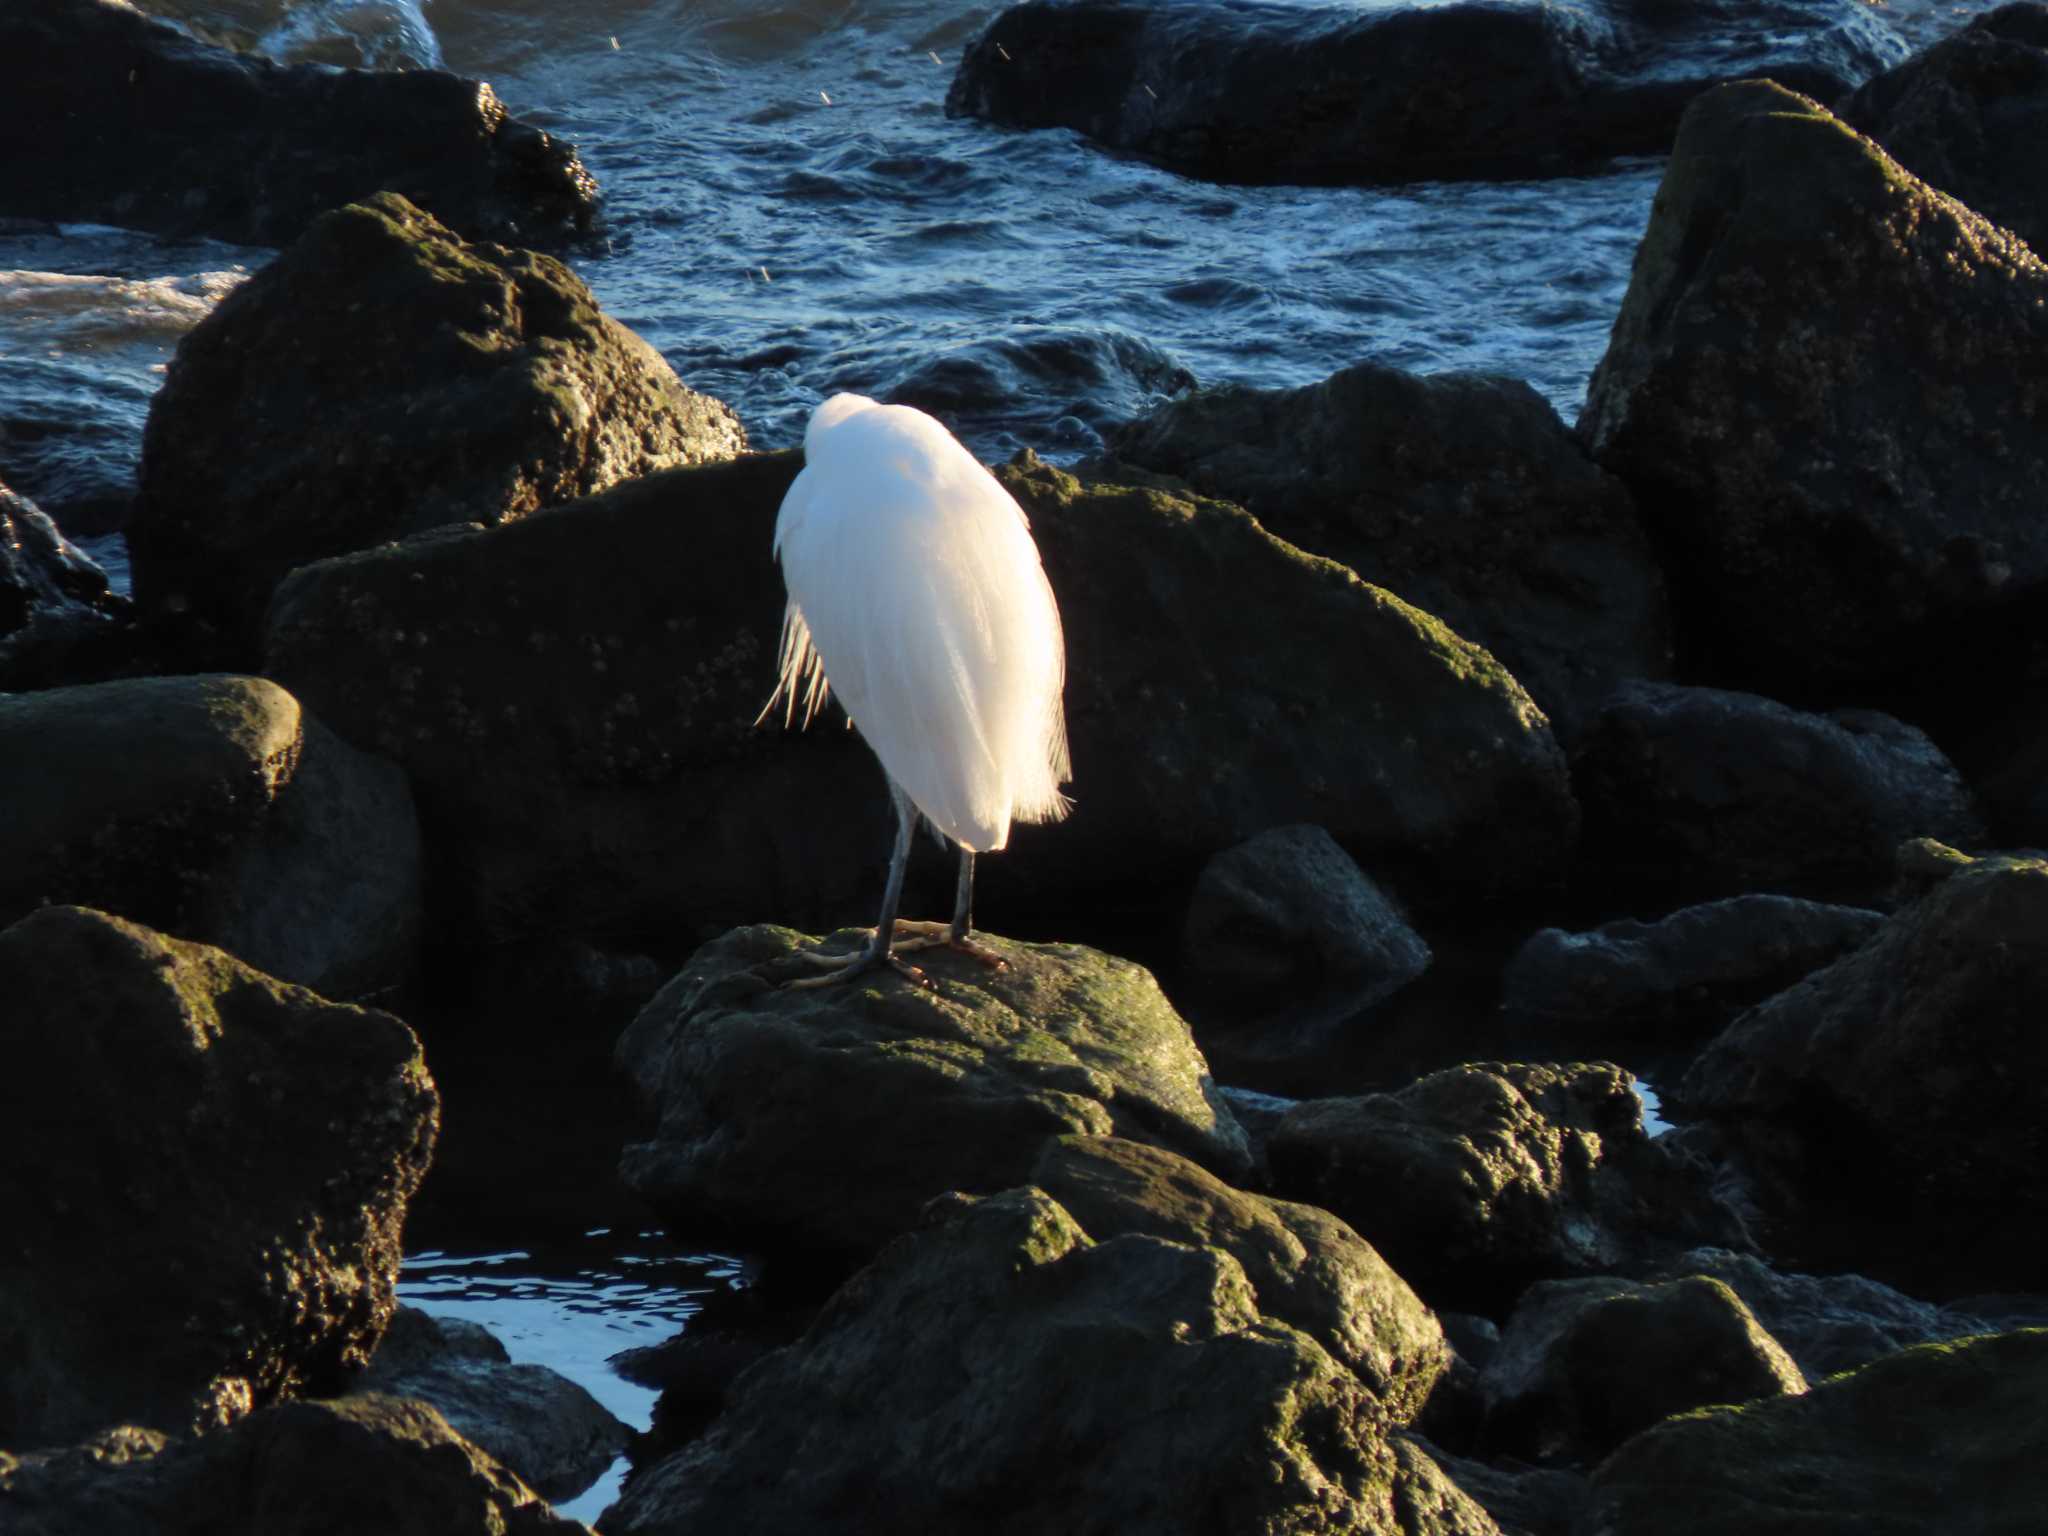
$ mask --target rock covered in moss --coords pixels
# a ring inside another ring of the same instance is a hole
[[[929,990],[885,969],[847,987],[784,990],[779,982],[809,973],[793,958],[813,941],[784,928],[740,928],[700,950],[620,1037],[616,1059],[656,1121],[653,1138],[627,1146],[621,1172],[633,1190],[664,1211],[710,1216],[782,1244],[866,1254],[911,1225],[925,1202],[952,1189],[986,1193],[1023,1182],[1046,1139],[1064,1134],[1115,1135],[1164,1145],[1226,1174],[1242,1173],[1250,1162],[1243,1134],[1222,1104],[1192,1037],[1146,970],[1079,945],[1027,945],[981,936],[1008,964],[1001,971],[940,950],[928,957]],[[858,936],[848,932],[835,947],[849,951]]]
[[[2016,237],[1923,183],[1813,102],[1763,80],[1718,87],[1689,108],[1634,265],[1628,294],[1577,427],[1598,460],[1630,485],[1646,520],[1674,549],[1682,614],[1717,676],[1782,691],[1839,687],[1914,670],[1947,640],[1943,633],[2048,582],[2048,349],[2048,270]],[[1966,648],[1928,687],[1995,698],[2001,675]]]
[[[732,1404],[702,1439],[640,1473],[599,1523],[610,1536],[667,1536],[716,1528],[783,1534],[973,1529],[1003,1536],[1056,1530],[1078,1536],[1222,1536],[1226,1533],[1440,1532],[1442,1536],[1496,1536],[1498,1527],[1415,1448],[1390,1445],[1381,1409],[1358,1381],[1307,1336],[1264,1315],[1244,1270],[1223,1251],[1134,1234],[1098,1241],[1042,1191],[1025,1189],[954,1205],[950,1217],[896,1241],[839,1291],[801,1340],[751,1369],[736,1386]]]
[[[0,922],[50,902],[96,905],[180,936],[216,943],[269,974],[338,995],[358,995],[403,979],[413,966],[420,924],[421,860],[417,819],[404,777],[394,766],[341,742],[278,685],[256,677],[204,676],[130,679],[0,698],[0,760],[9,764],[7,817],[0,819]]]
[[[1481,1376],[1487,1403],[1486,1438],[1491,1452],[1539,1461],[1597,1462],[1631,1436],[1676,1413],[1711,1404],[1749,1402],[1805,1392],[1808,1384],[1797,1365],[1728,1286],[1707,1276],[1688,1276],[1654,1284],[1595,1278],[1538,1283],[1522,1296],[1504,1331],[1500,1349]]]
[[[278,1397],[332,1388],[366,1360],[392,1313],[405,1205],[427,1169],[438,1122],[438,1098],[412,1031],[392,1015],[336,1004],[263,975],[224,953],[80,907],[48,907],[0,934],[0,1201],[10,1214],[0,1273],[0,1442],[18,1449],[63,1444],[121,1423],[178,1433],[214,1428]]]
[[[1662,1254],[1703,1241],[1736,1241],[1738,1228],[1709,1194],[1705,1174],[1646,1136],[1629,1075],[1609,1064],[1530,1065],[1488,1063],[1434,1072],[1396,1093],[1307,1100],[1288,1111],[1272,1134],[1267,1150],[1277,1192],[1326,1207],[1354,1228],[1432,1305],[1499,1314],[1535,1280],[1649,1267]]]
[[[1241,504],[1281,538],[1339,561],[1488,649],[1531,694],[1567,745],[1618,680],[1669,675],[1671,640],[1664,581],[1626,488],[1590,461],[1549,404],[1519,379],[1465,373],[1419,375],[1367,362],[1305,387],[1274,390],[1227,384],[1176,397],[1122,431],[1111,444],[1119,458],[1182,478],[1203,493]]]
[[[1394,1424],[1413,1419],[1449,1362],[1450,1349],[1436,1317],[1369,1244],[1327,1211],[1237,1189],[1175,1152],[1118,1137],[1068,1136],[1046,1143],[1028,1181],[1062,1205],[1097,1242],[1130,1233],[1226,1251],[1242,1266],[1263,1314],[1302,1330],[1362,1381]]]
[[[148,611],[189,611],[220,623],[236,641],[253,641],[272,587],[291,567],[444,524],[504,522],[662,467],[730,457],[745,447],[744,432],[727,406],[687,389],[653,347],[601,311],[586,285],[560,262],[539,253],[466,242],[399,195],[383,193],[325,215],[279,257],[229,294],[182,342],[148,416],[136,512],[129,531],[138,602]]]
[[[2048,244],[2048,162],[2029,148],[2048,132],[2048,7],[2031,0],[2018,0],[1985,14],[1865,83],[1839,104],[1839,115],[1915,175],[2025,239],[2038,255]]]
[[[372,1394],[336,1400],[286,1403],[262,1410],[225,1429],[188,1442],[132,1426],[114,1429],[72,1447],[18,1456],[0,1450],[0,1509],[19,1514],[34,1536],[96,1536],[115,1531],[151,1532],[158,1536],[271,1536],[285,1531],[378,1532],[385,1536],[589,1536],[586,1526],[556,1515],[533,1491],[450,1428],[433,1408],[417,1401]]]
[[[1574,781],[1585,808],[1582,879],[1606,899],[1651,911],[1722,897],[1768,892],[1864,906],[1886,905],[1898,844],[1920,835],[1969,847],[1984,836],[1971,794],[1953,765],[1925,733],[1895,718],[1867,708],[1810,714],[1753,694],[1659,683],[1628,683],[1607,700],[1573,756]]]
[[[468,237],[553,244],[588,229],[597,208],[597,186],[572,147],[511,116],[488,84],[436,70],[370,70],[276,64],[262,57],[226,52],[116,0],[12,0],[0,18],[0,133],[37,151],[17,158],[0,190],[0,216],[107,224],[181,237],[204,236],[245,244],[283,245],[328,210],[389,188],[416,201]]]
[[[1932,1292],[2043,1289],[2048,1273],[2034,1245],[2011,1242],[2015,1228],[2048,1216],[2039,1169],[2048,1149],[2048,1035],[2040,1028],[2040,1000],[2048,991],[2048,861],[2036,858],[1988,857],[1963,862],[1861,949],[1741,1015],[1698,1059],[1674,1092],[1687,1113],[1709,1118],[1753,1175],[1783,1250],[1813,1263],[1853,1252],[1866,1273],[1909,1276]]]
[[[1737,1536],[1796,1531],[1817,1536],[1861,1536],[1874,1531],[2026,1531],[2048,1504],[2048,1453],[2037,1405],[2048,1390],[2048,1330],[2030,1330],[1916,1347],[1820,1384],[1806,1394],[1740,1408],[1712,1408],[1672,1419],[1627,1443],[1597,1471],[1585,1528],[1623,1536]]]
[[[1208,855],[1277,825],[1321,825],[1369,872],[1420,905],[1491,901],[1552,886],[1577,833],[1577,815],[1560,751],[1541,710],[1489,652],[1344,567],[1290,545],[1235,506],[1153,489],[1086,483],[1028,456],[997,473],[1026,511],[1061,608],[1070,660],[1065,702],[1076,776],[1071,820],[1031,838],[1031,859],[987,860],[988,892],[1047,869],[1099,880],[1102,867],[1194,874]]]
[[[1358,1015],[1406,986],[1430,966],[1431,950],[1394,903],[1319,826],[1275,827],[1219,854],[1204,867],[1189,905],[1181,942],[1182,967],[1204,1009],[1196,1027],[1227,1026],[1232,1054],[1252,1058],[1282,1057],[1324,1046]]]

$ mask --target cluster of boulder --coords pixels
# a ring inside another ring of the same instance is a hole
[[[940,952],[922,988],[888,971],[833,990],[783,990],[802,950],[872,901],[888,839],[879,772],[851,732],[759,729],[782,604],[771,527],[800,455],[749,453],[738,421],[605,315],[568,267],[379,187],[318,215],[183,343],[150,417],[124,603],[26,500],[0,500],[0,1208],[0,1530],[577,1530],[548,1509],[624,1443],[620,1427],[462,1330],[394,1310],[401,1223],[435,1152],[441,1098],[426,1064],[490,999],[494,1048],[541,1037],[613,1058],[638,1107],[619,1173],[675,1229],[767,1255],[757,1290],[629,1366],[668,1395],[604,1530],[1525,1533],[1872,1529],[1910,1516],[1990,1528],[2048,1504],[2036,1403],[2048,1379],[2048,1267],[2021,1234],[2048,1213],[2041,1138],[2048,1118],[2048,672],[2048,273],[2014,225],[2040,207],[1999,126],[2048,109],[2048,7],[1992,15],[1827,108],[1761,79],[1672,94],[1624,76],[1663,14],[1572,13],[1603,73],[1587,115],[1684,115],[1610,350],[1574,431],[1520,383],[1359,367],[1294,392],[1222,387],[1169,402],[1074,471],[1023,456],[997,473],[1027,512],[1066,622],[1077,809],[984,865],[996,968]],[[1160,130],[1199,171],[1234,132],[1167,122],[1239,5],[1168,14],[1108,0],[1035,1],[997,19],[955,83],[967,99],[997,63],[1051,81],[1043,38],[1154,38]],[[528,1157],[618,1136],[533,1079]],[[1451,7],[1355,24],[1456,36],[1490,8]],[[910,906],[944,908],[949,861],[913,865]],[[1871,62],[1797,80],[1843,96]],[[1110,52],[1062,90],[1110,88]],[[1677,1128],[1650,1134],[1638,1075]]]

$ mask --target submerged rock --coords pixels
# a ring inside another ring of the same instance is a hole
[[[1916,1288],[1953,1295],[1971,1289],[2048,1290],[2048,1264],[2034,1245],[2013,1242],[2012,1234],[2048,1218],[2048,1195],[2039,1176],[2042,1129],[2048,1122],[2048,1036],[2040,1027],[2040,1001],[2048,986],[2048,860],[1987,857],[1965,862],[1854,953],[1745,1013],[1701,1055],[1673,1093],[1686,1112],[1709,1119],[1757,1181],[1758,1199],[1775,1222],[1773,1248],[1799,1261],[1913,1278]]]
[[[1857,948],[1885,923],[1883,912],[1773,895],[1744,895],[1684,908],[1652,923],[1623,919],[1584,933],[1546,927],[1516,950],[1501,979],[1501,1009],[1515,1028],[1597,1042],[1603,1055],[1640,1070],[1642,1061],[1709,1039],[1742,1011]]]
[[[1272,390],[1227,384],[1172,399],[1118,434],[1111,449],[1122,460],[1182,478],[1203,493],[1241,504],[1278,536],[1349,567],[1488,649],[1530,693],[1567,745],[1620,679],[1668,675],[1671,641],[1663,580],[1626,488],[1589,460],[1549,404],[1522,381],[1464,372],[1422,376],[1367,362],[1305,388]]]
[[[211,47],[116,0],[11,0],[0,16],[0,137],[35,149],[14,159],[0,188],[0,217],[111,224],[179,237],[204,236],[242,244],[285,245],[327,209],[388,189],[415,200],[469,238],[552,244],[589,229],[597,206],[596,184],[571,147],[510,116],[489,85],[438,71],[373,71],[306,65],[288,67]]]
[[[1298,826],[1272,829],[1216,856],[1202,871],[1189,906],[1181,944],[1184,972],[1203,1002],[1198,1027],[1228,1026],[1231,1053],[1253,1059],[1308,1053],[1330,1042],[1355,1016],[1398,991],[1428,968],[1432,956],[1425,940],[1408,924],[1397,906],[1320,827]]]
[[[1587,887],[1650,910],[1757,891],[1869,906],[1886,905],[1899,843],[1925,835],[1953,844],[1974,845],[1984,834],[1969,791],[1948,759],[1921,730],[1873,710],[1798,711],[1757,695],[1671,684],[1625,683],[1604,706],[1573,757],[1574,782],[1586,811],[1582,849]]]
[[[2048,1388],[2048,1330],[2032,1330],[1915,1348],[1816,1386],[1807,1394],[1740,1408],[1714,1408],[1672,1419],[1623,1445],[1594,1475],[1594,1498],[1583,1528],[1623,1536],[1744,1536],[1794,1530],[1814,1536],[1865,1536],[1872,1531],[2026,1531],[2048,1505],[2048,1439],[2037,1410]]]
[[[865,1256],[913,1224],[926,1201],[951,1190],[986,1193],[1025,1182],[1045,1140],[1062,1135],[1116,1135],[1169,1147],[1229,1176],[1249,1168],[1249,1152],[1184,1024],[1143,968],[1080,946],[1020,944],[980,935],[1007,963],[1001,971],[941,950],[924,957],[930,990],[885,969],[846,987],[782,990],[778,982],[811,973],[792,961],[810,941],[784,928],[742,928],[701,949],[621,1036],[616,1059],[657,1122],[653,1138],[627,1146],[620,1169],[627,1184],[656,1207],[687,1221],[710,1217],[773,1242]],[[850,950],[858,935],[847,932],[836,947]]]
[[[1167,5],[1154,0],[1029,0],[1001,13],[966,50],[947,96],[946,112],[1016,127],[1063,126],[1188,175],[1223,181],[1329,183],[1545,176],[1585,172],[1617,155],[1663,153],[1687,101],[1714,82],[1763,74],[1832,98],[1904,54],[1905,44],[1854,3],[1671,6],[1636,0],[1577,7],[1471,4],[1366,10],[1225,0]]]
[[[133,1426],[110,1430],[87,1442],[60,1450],[16,1456],[0,1450],[0,1512],[21,1518],[31,1536],[106,1536],[115,1532],[148,1532],[155,1536],[275,1536],[284,1532],[375,1533],[394,1536],[590,1536],[585,1525],[557,1516],[534,1492],[458,1434],[428,1405],[392,1397],[366,1395],[330,1401],[295,1402],[264,1409],[221,1431],[187,1442]]]
[[[1053,1530],[1084,1536],[1218,1536],[1239,1532],[1497,1535],[1498,1528],[1413,1445],[1391,1446],[1382,1410],[1362,1384],[1307,1336],[1264,1315],[1242,1268],[1223,1251],[1133,1234],[1098,1242],[1045,1193],[1026,1189],[951,1205],[948,1218],[893,1243],[839,1292],[801,1340],[753,1368],[736,1385],[732,1404],[701,1440],[639,1473],[599,1523],[609,1536],[678,1536],[689,1531],[741,1530],[768,1535],[970,1529],[1006,1536]]]
[[[1563,1066],[1482,1064],[1437,1071],[1397,1093],[1304,1101],[1288,1112],[1272,1135],[1267,1151],[1277,1192],[1324,1206],[1353,1227],[1432,1305],[1503,1315],[1516,1295],[1536,1280],[1649,1268],[1670,1251],[1704,1241],[1735,1241],[1736,1224],[1710,1196],[1704,1174],[1646,1135],[1628,1074],[1604,1062]]]
[[[1806,1392],[1808,1383],[1788,1354],[1727,1285],[1709,1277],[1687,1276],[1653,1285],[1599,1277],[1539,1283],[1522,1296],[1481,1379],[1487,1402],[1486,1440],[1489,1452],[1540,1461],[1597,1462],[1632,1435],[1674,1414],[1710,1404],[1750,1402]]]
[[[0,1442],[17,1450],[65,1444],[122,1423],[175,1434],[216,1428],[277,1397],[333,1389],[366,1359],[392,1315],[405,1205],[426,1171],[438,1125],[438,1098],[411,1030],[392,1015],[334,1004],[257,972],[216,948],[175,940],[95,911],[54,906],[0,933],[0,1204],[10,1213],[0,1278]]]
[[[291,567],[447,524],[498,524],[663,467],[731,457],[745,447],[744,431],[726,405],[687,389],[653,347],[601,311],[582,279],[551,256],[464,241],[399,195],[382,193],[319,218],[295,244],[233,291],[183,339],[150,411],[130,540],[138,602],[146,612],[191,612],[221,624],[232,641],[253,644],[273,586]]]
[[[49,902],[95,905],[167,932],[220,945],[266,973],[335,995],[361,995],[404,979],[413,968],[420,925],[422,852],[412,799],[400,770],[337,739],[282,689],[263,678],[203,675],[125,680],[0,698],[0,762],[8,763],[7,814],[0,818],[0,923]]]
[[[1372,1248],[1329,1212],[1236,1189],[1177,1153],[1121,1138],[1069,1136],[1047,1143],[1028,1180],[1064,1207],[1097,1242],[1132,1233],[1225,1251],[1242,1266],[1263,1314],[1304,1331],[1367,1386],[1392,1423],[1407,1423],[1419,1411],[1449,1363],[1450,1351],[1438,1320]]]
[[[1845,121],[1868,136],[1911,173],[2025,239],[2038,254],[2048,248],[2048,161],[2030,149],[2048,134],[2048,6],[2021,0],[1988,13],[1860,86],[1836,109]]]
[[[425,1402],[441,1415],[454,1431],[504,1465],[544,1498],[561,1501],[587,1490],[624,1449],[632,1432],[577,1383],[539,1364],[512,1364],[503,1345],[481,1326],[440,1319],[401,1305],[369,1366],[349,1394],[377,1393]]]
[[[2005,676],[1949,630],[1994,618],[1998,607],[2048,583],[2048,398],[2048,270],[2020,240],[1920,181],[1814,103],[1763,80],[1719,87],[1689,109],[1635,263],[1628,294],[1577,427],[1599,461],[1629,484],[1648,523],[1672,546],[1682,621],[1700,650],[1693,669],[1795,695],[1915,672],[1922,690],[1980,699],[1988,712],[2003,713]]]

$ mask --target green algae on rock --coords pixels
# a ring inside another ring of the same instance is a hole
[[[184,338],[149,414],[135,517],[129,530],[138,603],[148,612],[188,612],[223,625],[232,644],[250,645],[275,582],[294,566],[449,523],[497,524],[662,467],[730,457],[745,448],[744,432],[727,406],[687,389],[652,346],[603,313],[583,281],[552,256],[464,241],[401,197],[387,192],[322,216],[298,241],[238,288]]]
[[[392,1314],[405,1206],[425,1173],[439,1124],[438,1096],[412,1032],[392,1015],[341,1005],[253,970],[225,952],[79,907],[46,907],[0,933],[0,1032],[9,1060],[0,1077],[0,1205],[8,1211],[8,1240],[0,1255],[0,1334],[12,1355],[0,1379],[0,1441],[17,1449],[67,1443],[117,1423],[179,1433],[218,1427],[275,1398],[336,1387],[366,1360]]]
[[[1031,945],[980,935],[1008,964],[1000,972],[940,950],[927,958],[928,991],[887,970],[855,984],[821,990],[783,990],[778,982],[807,973],[793,958],[811,942],[786,928],[738,929],[701,949],[621,1036],[616,1059],[656,1121],[652,1137],[627,1146],[621,1169],[627,1184],[662,1211],[715,1220],[772,1243],[865,1255],[913,1224],[926,1201],[948,1191],[990,1192],[1024,1182],[1046,1140],[1063,1135],[1118,1135],[1167,1147],[1229,1176],[1250,1166],[1244,1135],[1223,1105],[1190,1034],[1147,971],[1127,961],[1074,945]]]
[[[1073,1536],[1337,1536],[1498,1536],[1498,1527],[1413,1446],[1391,1444],[1385,1414],[1369,1392],[1310,1337],[1264,1314],[1243,1268],[1227,1252],[1133,1233],[1097,1241],[1054,1199],[1031,1188],[945,1203],[926,1227],[900,1238],[840,1289],[802,1339],[757,1364],[734,1385],[731,1404],[703,1438],[642,1472],[600,1523],[611,1536],[671,1536],[722,1528],[785,1536],[814,1532],[979,1531],[1001,1536],[1058,1531]]]
[[[1813,102],[1763,80],[1709,91],[1688,110],[1633,269],[1630,287],[1577,427],[1599,461],[1631,486],[1646,521],[1676,552],[1681,614],[1721,679],[1778,693],[1867,681],[1912,669],[1954,627],[2048,582],[2048,269],[2020,239],[1924,184]],[[1951,689],[1983,690],[1979,660],[1945,679]]]

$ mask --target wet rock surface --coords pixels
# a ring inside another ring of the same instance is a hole
[[[1671,640],[1664,581],[1626,488],[1588,459],[1549,405],[1518,379],[1463,373],[1419,374],[1362,363],[1311,386],[1266,391],[1226,384],[1174,398],[1116,434],[1110,449],[1120,459],[1183,479],[1201,493],[1241,504],[1281,538],[1341,562],[1489,650],[1531,694],[1567,746],[1619,680],[1668,676]]]
[[[511,1362],[504,1346],[483,1327],[433,1317],[401,1305],[352,1395],[365,1392],[426,1402],[446,1420],[450,1428],[510,1470],[544,1498],[559,1501],[585,1491],[624,1449],[631,1432],[579,1385],[542,1365]]]
[[[1914,177],[1815,103],[1765,81],[1718,87],[1687,111],[1608,351],[1593,379],[1578,429],[1600,463],[1628,483],[1649,526],[1669,547],[1694,668],[1778,694],[1854,686],[1893,674],[1925,691],[1994,699],[2003,682],[1942,628],[1984,618],[2048,580],[2048,531],[2036,511],[2048,489],[2047,270],[2019,239]]]
[[[36,148],[0,177],[0,216],[109,224],[175,236],[203,235],[241,244],[286,245],[325,211],[388,188],[415,200],[470,238],[551,244],[589,230],[597,207],[597,186],[571,147],[511,116],[487,84],[438,71],[383,72],[310,65],[288,66],[215,48],[113,0],[14,0],[0,18],[0,136]]]
[[[947,97],[947,112],[1016,127],[1063,126],[1188,175],[1220,181],[1326,183],[1529,177],[1581,173],[1619,155],[1664,152],[1687,101],[1717,81],[1765,75],[1829,98],[1849,89],[1906,52],[1894,34],[1851,5],[1704,6],[1676,14],[1660,5],[1622,3],[1575,9],[1469,4],[1375,12],[1228,1],[1172,6],[1138,0],[1031,0],[1002,12],[966,50]]]
[[[1631,1441],[1596,1471],[1589,1525],[1622,1536],[1654,1532],[1703,1536],[1793,1529],[1842,1536],[1895,1525],[1901,1529],[2027,1529],[2046,1500],[2042,1427],[2033,1411],[2048,1372],[2048,1330],[2031,1330],[1914,1348],[1816,1386],[1810,1393],[1742,1409],[1718,1408],[1668,1421]],[[1673,1488],[1685,1489],[1684,1508],[1674,1508]],[[1897,1435],[1901,1423],[1915,1426],[1907,1443]]]
[[[2037,1018],[2048,956],[2048,861],[1987,856],[1964,862],[1859,950],[1743,1014],[1700,1055],[1673,1093],[1686,1112],[1712,1121],[1757,1182],[1758,1199],[1780,1224],[1779,1250],[1815,1259],[1852,1249],[1880,1277],[1941,1275],[1955,1289],[2037,1291],[2048,1287],[2048,1270],[2030,1245],[2011,1242],[2012,1224],[2036,1220],[2044,1127],[2042,1037]]]
[[[48,907],[0,932],[0,1034],[10,1061],[0,1077],[0,1178],[10,1219],[0,1286],[0,1443],[16,1450],[67,1444],[124,1423],[176,1434],[215,1428],[281,1396],[332,1389],[365,1361],[392,1315],[404,1209],[429,1164],[439,1103],[412,1031],[391,1015],[335,1004],[260,974],[215,947],[182,942],[86,908]]]
[[[1872,710],[1798,711],[1756,695],[1670,684],[1627,683],[1603,707],[1574,755],[1574,783],[1586,811],[1582,852],[1588,883],[1650,911],[1714,898],[1769,892],[1870,907],[1886,904],[1898,844],[1921,835],[1969,847],[1984,836],[1972,796],[1954,767],[1922,730]]]
[[[381,193],[319,217],[296,243],[228,295],[183,341],[151,409],[130,539],[138,602],[146,612],[184,613],[220,626],[225,644],[252,649],[272,587],[292,567],[446,524],[499,524],[663,467],[730,457],[745,447],[744,431],[726,406],[688,389],[650,345],[602,312],[584,282],[554,257],[465,240],[399,195]]]
[[[75,669],[90,668],[98,655],[114,650],[130,604],[111,589],[105,571],[67,539],[44,511],[0,481],[0,692],[47,686]]]
[[[1733,1218],[1713,1200],[1703,1173],[1643,1133],[1640,1105],[1621,1069],[1602,1063],[1566,1065],[1480,1064],[1433,1073],[1396,1093],[1305,1101],[1288,1112],[1272,1134],[1267,1151],[1277,1192],[1324,1206],[1353,1226],[1432,1305],[1484,1312],[1503,1310],[1527,1285],[1542,1279],[1643,1267],[1686,1232],[1735,1234]]]
[[[9,764],[7,814],[0,821],[0,921],[47,902],[97,905],[177,935],[220,944],[270,974],[346,998],[405,978],[414,965],[421,918],[421,848],[412,798],[399,770],[338,740],[276,684],[256,677],[204,675],[134,679],[0,698],[0,760]]]
[[[785,928],[736,930],[700,951],[619,1039],[618,1062],[656,1122],[653,1138],[628,1144],[620,1169],[628,1185],[652,1204],[686,1219],[714,1217],[774,1244],[865,1255],[912,1225],[925,1202],[952,1189],[986,1194],[1024,1182],[1045,1140],[1064,1135],[1119,1135],[1179,1150],[1229,1177],[1250,1166],[1244,1137],[1217,1096],[1201,1053],[1149,974],[1133,964],[1078,946],[1021,944],[980,936],[1008,965],[1001,972],[939,950],[926,957],[931,990],[886,971],[840,988],[780,990],[777,983],[810,974],[795,958],[811,941]],[[856,935],[845,932],[832,947],[850,954]]]
[[[1583,933],[1548,927],[1535,933],[1512,955],[1502,977],[1502,1009],[1524,1029],[1598,1044],[1602,1052],[1640,1072],[1644,1062],[1707,1041],[1748,1006],[1769,997],[1858,947],[1882,927],[1886,917],[1876,910],[1763,894],[1733,897],[1684,908],[1652,923],[1626,918]]]
[[[1306,1335],[1264,1317],[1243,1268],[1222,1252],[1131,1234],[1098,1242],[1049,1196],[1028,1189],[942,1207],[933,1225],[896,1241],[839,1293],[800,1341],[754,1368],[736,1387],[734,1403],[701,1441],[640,1474],[599,1524],[612,1536],[639,1536],[731,1525],[767,1532],[978,1528],[998,1532],[1442,1531],[1481,1536],[1498,1528],[1412,1445],[1398,1451],[1376,1431],[1383,1421],[1371,1394]]]
[[[114,1531],[146,1531],[165,1536],[267,1536],[280,1531],[378,1532],[396,1536],[587,1536],[586,1526],[560,1517],[512,1475],[458,1435],[430,1406],[397,1398],[367,1395],[345,1399],[289,1403],[259,1411],[227,1429],[187,1442],[135,1427],[115,1428],[73,1447],[18,1456],[0,1450],[0,1509],[34,1536],[95,1536]]]

